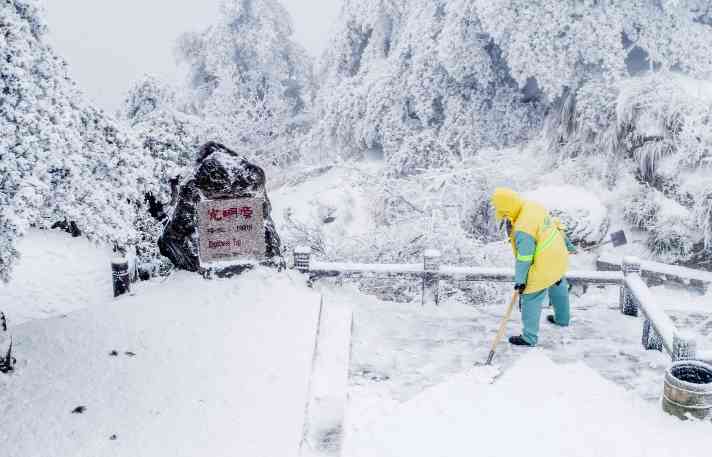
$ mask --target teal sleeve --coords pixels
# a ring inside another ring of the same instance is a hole
[[[577,249],[575,245],[571,242],[564,231],[562,229],[561,233],[565,241],[566,245],[566,247],[569,253],[576,253]]]
[[[515,272],[515,284],[526,284],[530,267],[531,267],[536,246],[536,240],[530,235],[519,231],[514,234],[517,253]]]

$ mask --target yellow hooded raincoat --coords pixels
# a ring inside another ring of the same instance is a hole
[[[561,233],[559,223],[552,218],[544,207],[535,202],[523,200],[515,191],[507,188],[497,188],[493,194],[492,201],[498,220],[506,219],[510,221],[513,227],[509,237],[516,259],[517,257],[517,250],[513,235],[517,232],[523,232],[533,237],[537,243],[526,285],[525,294],[535,293],[548,288],[560,280],[567,272],[569,263],[568,259],[569,255],[564,238]]]

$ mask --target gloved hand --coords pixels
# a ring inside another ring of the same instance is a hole
[[[514,290],[518,291],[519,294],[522,295],[524,294],[524,290],[526,289],[526,284],[515,284],[514,289]]]

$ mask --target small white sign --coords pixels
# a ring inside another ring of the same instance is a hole
[[[265,256],[265,237],[263,208],[264,200],[253,198],[243,198],[224,200],[208,200],[199,203],[199,235],[200,259],[202,264],[237,260],[263,260]]]

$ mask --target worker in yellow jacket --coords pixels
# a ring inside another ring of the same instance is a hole
[[[575,248],[568,240],[558,221],[554,220],[546,209],[537,203],[523,199],[513,190],[506,188],[496,188],[491,201],[495,209],[497,219],[506,223],[516,262],[515,273],[515,289],[520,293],[523,330],[522,335],[510,337],[509,342],[514,345],[533,346],[537,345],[541,310],[547,293],[554,308],[554,314],[547,317],[550,323],[561,326],[568,326],[570,321],[569,286],[565,276],[568,269],[569,252],[575,252]]]

